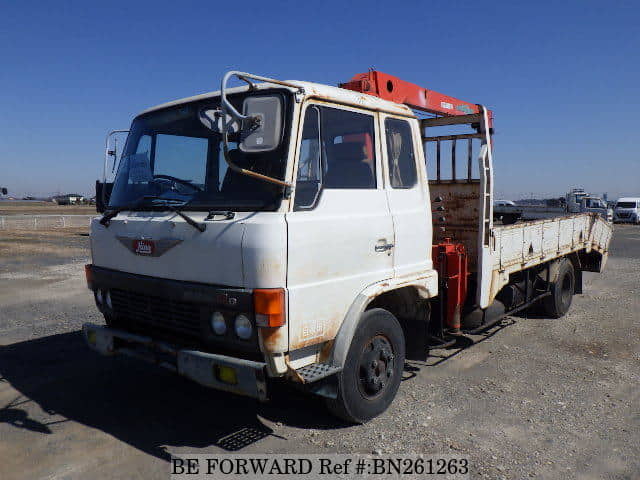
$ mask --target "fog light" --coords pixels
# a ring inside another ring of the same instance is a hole
[[[215,312],[211,315],[210,322],[211,328],[215,334],[220,335],[225,335],[227,328],[226,323],[223,315],[219,312]]]
[[[112,301],[110,291],[107,291],[105,297],[105,302],[107,306],[109,309],[113,309]]]
[[[252,334],[252,326],[250,321],[245,315],[241,314],[235,318],[235,332],[238,337],[242,339],[246,340],[250,338]]]
[[[215,365],[214,368],[215,377],[221,382],[229,384],[234,385],[238,383],[236,371],[231,367],[220,365]]]

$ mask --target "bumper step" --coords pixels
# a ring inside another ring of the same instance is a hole
[[[297,373],[304,379],[305,383],[311,383],[339,372],[342,369],[333,365],[322,363],[315,363],[296,370]]]

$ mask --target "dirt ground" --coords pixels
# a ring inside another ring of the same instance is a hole
[[[7,215],[42,215],[53,214],[76,215],[91,215],[96,214],[96,209],[95,205],[58,205],[52,202],[26,201],[0,201],[0,216]]]
[[[79,330],[83,322],[102,322],[85,283],[82,265],[89,260],[86,231],[0,233],[0,479],[66,479],[167,478],[171,453],[301,453],[358,452],[459,454],[471,456],[471,478],[510,479],[638,479],[640,470],[640,228],[617,224],[609,260],[604,274],[585,274],[585,294],[576,296],[569,314],[562,319],[512,317],[465,350],[433,350],[428,362],[408,362],[398,398],[384,415],[363,426],[342,425],[327,413],[321,402],[287,390],[275,389],[271,402],[263,403],[206,389],[165,371],[125,358],[102,358],[83,345]]]

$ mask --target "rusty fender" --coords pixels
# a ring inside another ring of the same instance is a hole
[[[437,273],[434,269],[417,278],[407,279],[392,279],[384,281],[371,285],[359,294],[350,307],[334,340],[330,357],[330,363],[335,366],[343,367],[347,354],[360,319],[368,304],[381,294],[404,287],[410,286],[416,288],[420,297],[426,299],[435,297],[438,293],[438,286]]]

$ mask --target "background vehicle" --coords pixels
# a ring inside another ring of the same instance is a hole
[[[614,221],[624,223],[633,223],[640,224],[640,197],[626,197],[618,199],[616,203],[614,211]]]
[[[613,221],[613,213],[612,209],[608,207],[605,201],[600,197],[588,194],[582,188],[576,188],[567,193],[564,198],[547,200],[543,204],[537,205],[529,205],[517,204],[511,201],[511,204],[494,202],[494,218],[501,220],[505,224],[509,224],[514,223],[519,220],[535,220],[539,219],[565,215],[568,213],[581,213],[592,212],[597,213],[603,217],[606,221]]]
[[[381,72],[368,71],[338,88],[305,82],[276,80],[230,71],[222,81],[221,91],[180,100],[147,110],[134,119],[112,188],[99,181],[106,211],[91,224],[92,264],[87,266],[87,280],[108,326],[84,325],[87,344],[105,355],[119,353],[142,357],[210,387],[267,399],[267,378],[280,377],[325,398],[332,412],[350,422],[364,422],[386,410],[399,388],[405,358],[425,358],[430,347],[452,345],[495,324],[506,315],[538,303],[549,316],[560,317],[568,310],[573,294],[582,292],[582,271],[601,271],[605,264],[612,228],[596,214],[579,214],[509,226],[493,226],[492,113],[484,107],[430,91]],[[470,133],[429,136],[453,125],[469,128]],[[233,75],[250,85],[230,89],[225,85]],[[464,167],[456,154],[459,143],[466,142]],[[450,168],[444,168],[444,145],[451,146]],[[427,164],[436,170],[432,180],[427,180]],[[413,110],[430,113],[430,118],[418,118]]]

